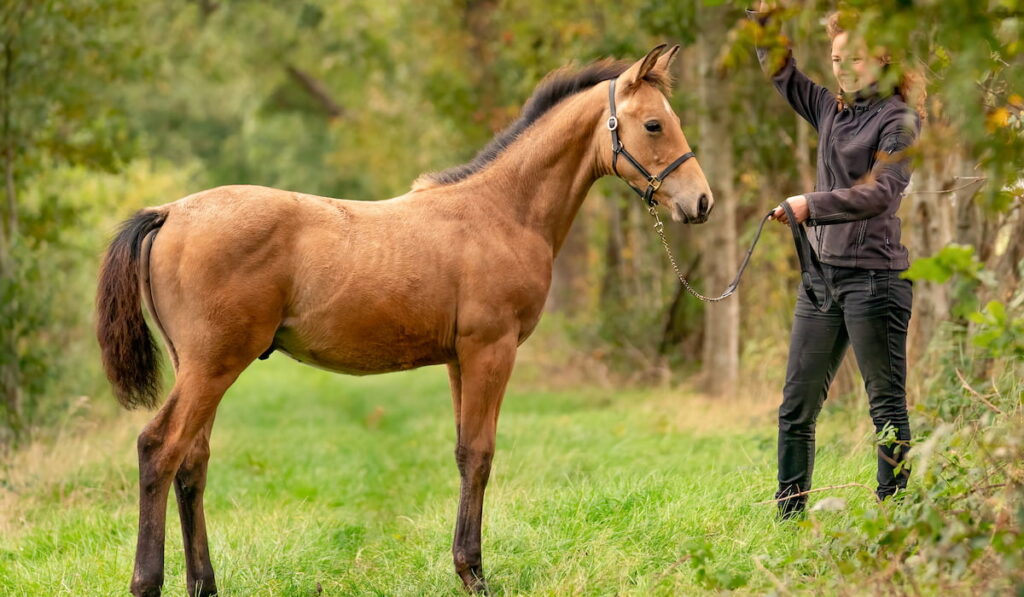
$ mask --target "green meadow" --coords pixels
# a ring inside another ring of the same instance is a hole
[[[709,399],[677,389],[619,391],[607,389],[540,391],[514,377],[500,419],[497,454],[485,503],[484,564],[493,593],[507,595],[679,595],[733,588],[760,594],[773,591],[779,582],[800,587],[830,574],[838,564],[817,548],[822,536],[849,524],[848,516],[879,507],[859,486],[825,493],[849,500],[844,512],[816,512],[804,523],[777,523],[772,504],[757,504],[773,495],[775,458],[774,393],[738,401]],[[459,480],[453,457],[454,428],[444,367],[366,378],[346,377],[308,368],[277,355],[248,369],[222,401],[214,431],[206,506],[213,561],[222,595],[462,595],[450,558]],[[135,435],[147,417],[132,412],[94,427],[68,430],[56,441],[40,442],[18,453],[7,465],[0,514],[0,595],[114,595],[126,593],[132,567],[137,519]],[[873,463],[868,417],[836,408],[822,414],[816,484],[872,483]],[[169,502],[165,595],[185,595],[180,531],[173,494]]]

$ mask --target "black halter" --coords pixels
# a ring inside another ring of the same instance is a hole
[[[609,96],[610,117],[607,122],[607,128],[611,131],[612,147],[612,168],[615,174],[621,178],[647,203],[648,207],[655,207],[653,196],[667,176],[687,160],[696,156],[692,151],[684,154],[671,163],[658,175],[654,176],[635,159],[624,147],[619,138],[618,131],[619,123],[616,114],[615,95],[616,79],[610,79]],[[647,180],[647,190],[641,190],[628,182],[617,170],[617,159],[620,154],[626,158]]]
[[[612,147],[612,168],[615,174],[624,180],[616,166],[618,155],[622,154],[647,180],[647,188],[643,191],[626,182],[647,204],[656,221],[655,228],[659,235],[677,276],[687,291],[704,302],[715,302],[723,300],[736,292],[743,274],[748,265],[766,222],[773,217],[774,209],[768,212],[762,219],[752,242],[733,280],[724,293],[716,297],[707,297],[694,290],[679,269],[663,232],[663,225],[654,208],[653,194],[658,190],[666,177],[687,160],[695,156],[694,152],[687,152],[671,163],[657,176],[651,175],[623,146],[619,138],[615,101],[615,79],[610,79],[609,98],[610,115],[606,126],[611,131]],[[836,301],[837,294],[809,243],[803,226],[797,223],[796,217],[788,203],[784,201],[781,206],[786,213],[793,235],[799,260],[804,291],[816,310],[827,313]],[[813,287],[811,270],[825,282],[825,302],[818,300]]]

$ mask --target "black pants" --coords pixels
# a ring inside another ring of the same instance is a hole
[[[835,302],[827,313],[817,312],[800,288],[795,309],[783,402],[779,410],[778,462],[779,498],[811,488],[815,447],[815,424],[834,375],[849,345],[853,348],[869,399],[871,417],[878,432],[889,426],[895,429],[896,442],[878,445],[877,494],[884,498],[905,487],[908,471],[893,471],[905,457],[911,437],[906,404],[906,337],[911,312],[912,282],[900,278],[898,271],[845,268],[822,265],[836,292]],[[824,301],[826,287],[820,278],[814,277],[813,281],[817,296]],[[793,499],[788,507],[801,508],[805,499]]]

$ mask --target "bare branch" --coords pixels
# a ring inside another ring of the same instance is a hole
[[[781,580],[768,570],[763,564],[760,557],[754,556],[752,559],[756,567],[768,577],[780,595],[785,596],[790,594]]]
[[[288,73],[309,95],[313,97],[330,119],[337,118],[342,116],[344,112],[342,108],[332,97],[326,86],[319,80],[305,72],[288,63],[285,67]]]
[[[775,503],[814,493],[838,489],[853,487],[859,487],[871,492],[874,496],[874,490],[863,484],[853,482],[855,483],[850,483],[825,487],[810,490],[775,499],[762,501],[753,503],[752,505],[759,505]],[[881,501],[876,495],[876,500]]]
[[[1005,412],[1000,409],[974,389],[969,384],[959,369],[956,369],[955,371],[964,388],[967,390],[980,401],[995,412],[1001,415],[1005,415]]]

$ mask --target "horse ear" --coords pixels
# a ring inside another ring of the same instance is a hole
[[[666,47],[666,44],[660,44],[649,52],[645,57],[635,63],[622,74],[622,80],[625,88],[632,88],[639,84],[650,72],[656,65],[659,57]]]
[[[668,76],[669,74],[669,69],[680,48],[680,47],[677,43],[663,53],[657,60],[653,70]]]

